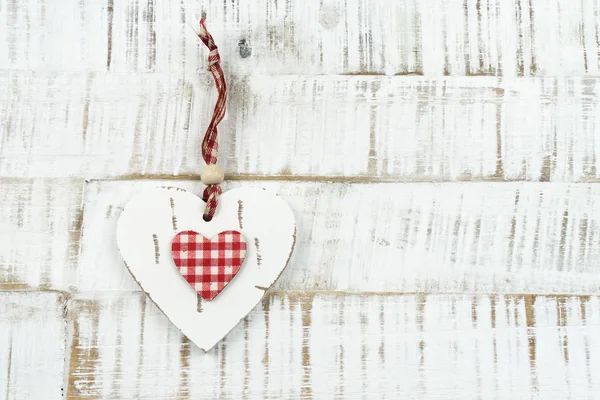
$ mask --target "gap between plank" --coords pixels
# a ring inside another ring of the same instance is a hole
[[[575,182],[553,181],[548,181],[542,182],[526,180],[520,178],[508,179],[494,176],[478,178],[474,179],[470,176],[458,177],[452,180],[443,178],[437,179],[409,178],[366,176],[325,176],[303,175],[250,175],[240,174],[238,175],[225,175],[225,181],[289,181],[312,182],[366,183],[488,183],[492,182],[499,183],[513,183],[517,182],[532,183],[600,183],[600,180],[580,180]],[[86,179],[86,182],[121,181],[140,181],[163,180],[200,180],[200,174],[169,175],[165,174],[148,175],[138,174],[130,174],[132,175],[110,176],[99,178],[94,178]]]

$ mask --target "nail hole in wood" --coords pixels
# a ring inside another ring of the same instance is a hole
[[[251,56],[252,50],[252,49],[248,41],[244,38],[240,39],[238,43],[239,53],[242,58],[247,58]]]

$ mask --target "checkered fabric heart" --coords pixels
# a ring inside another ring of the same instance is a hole
[[[208,301],[214,299],[237,274],[244,260],[246,253],[246,241],[240,232],[231,230],[221,232],[211,240],[194,231],[189,230],[179,232],[172,241],[172,256],[176,265],[183,276],[188,282],[200,295],[204,299]]]

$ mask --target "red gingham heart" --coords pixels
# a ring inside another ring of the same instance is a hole
[[[214,299],[237,274],[244,260],[246,253],[246,241],[240,232],[231,230],[221,232],[211,240],[192,230],[179,232],[172,241],[172,257],[181,274],[187,281],[200,295],[204,299],[208,301]]]

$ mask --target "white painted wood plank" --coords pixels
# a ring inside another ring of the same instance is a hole
[[[70,287],[75,276],[79,247],[79,239],[82,220],[82,193],[84,185],[83,180],[57,179],[14,179],[0,178],[0,290],[41,288],[66,289]]]
[[[600,300],[596,297],[537,296],[531,295],[394,295],[272,294],[231,332],[214,350],[204,354],[185,339],[144,295],[128,293],[114,294],[101,293],[89,299],[75,300],[70,314],[75,330],[68,398],[234,398],[253,399],[276,398],[296,399],[369,398],[387,399],[404,398],[453,399],[478,398],[541,398],[545,399],[592,398],[600,389]]]
[[[596,262],[600,257],[600,236],[597,232],[600,221],[600,187],[594,184],[502,183],[446,183],[442,184],[396,183],[356,184],[317,182],[229,182],[224,188],[258,186],[280,194],[290,205],[297,221],[297,244],[289,265],[275,286],[277,290],[324,290],[378,292],[487,292],[522,293],[596,293],[600,288],[600,271]],[[82,249],[78,272],[77,289],[83,292],[103,290],[140,290],[121,261],[115,239],[116,222],[122,206],[136,193],[155,186],[176,186],[200,194],[203,186],[197,181],[147,181],[92,181],[86,188]]]
[[[366,180],[521,180],[586,181],[600,179],[598,130],[600,125],[600,79],[552,79],[524,78],[503,81],[493,77],[428,79],[420,77],[361,77],[254,76],[250,77],[231,77],[228,115],[220,127],[220,161],[229,176],[251,175],[351,177]],[[203,163],[200,153],[201,140],[214,106],[215,94],[209,76],[43,73],[3,72],[0,79],[0,176],[19,177],[37,176],[102,178],[129,175],[199,175]]]
[[[69,356],[66,349],[67,335],[67,322],[63,317],[67,299],[65,295],[57,292],[10,292],[0,292],[0,398],[9,400],[26,399],[62,399],[65,394],[64,389],[65,360]]]
[[[191,26],[196,24],[201,10],[206,11],[210,30],[217,40],[226,70],[239,74],[329,74],[352,73],[449,75],[495,75],[512,76],[597,75],[599,66],[598,13],[600,6],[597,0],[570,2],[559,0],[457,0],[433,1],[329,0],[322,2],[260,0],[251,2],[235,2],[183,0],[178,2],[155,0],[139,3],[119,0],[93,1],[66,0],[49,6],[41,0],[17,0],[0,4],[0,69],[93,71],[196,72],[205,68],[206,55]]]

